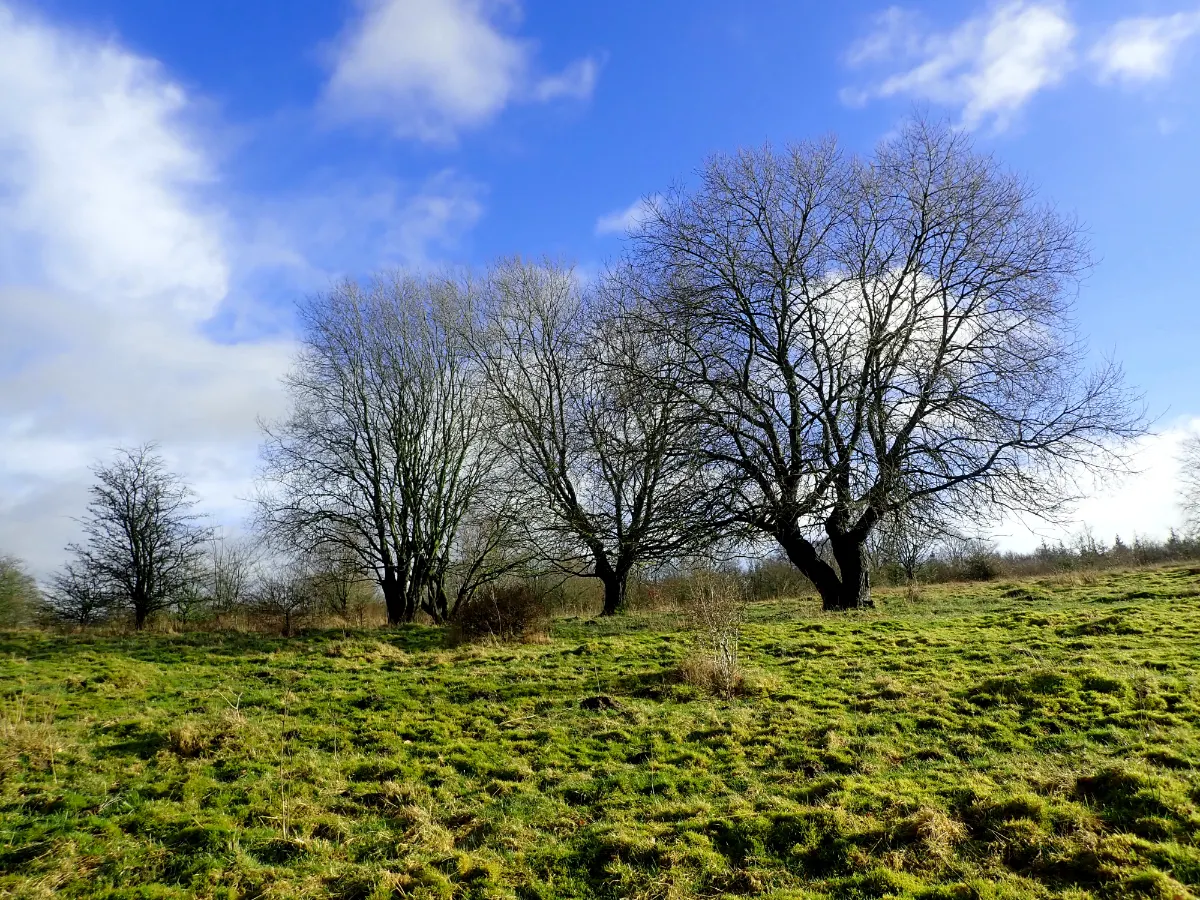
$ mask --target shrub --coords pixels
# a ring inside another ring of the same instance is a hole
[[[748,572],[746,589],[750,597],[755,600],[767,600],[811,596],[814,590],[811,584],[788,559],[774,555],[755,562]]]
[[[251,609],[260,619],[270,623],[286,637],[291,636],[296,628],[303,627],[314,611],[315,603],[306,579],[299,574],[284,571],[262,576],[251,593]]]
[[[740,638],[747,602],[744,587],[734,575],[712,572],[694,574],[689,587],[685,608],[689,623],[698,635],[697,654],[686,662],[680,673],[684,680],[719,694],[730,696],[736,693],[742,680],[738,656]]]
[[[35,581],[24,569],[21,563],[13,557],[0,556],[0,628],[18,627],[31,623],[41,603],[41,597]]]
[[[1000,571],[995,560],[990,555],[978,554],[972,556],[965,560],[961,571],[963,579],[969,581],[990,581],[999,576]]]
[[[451,621],[448,636],[451,643],[486,640],[507,641],[527,641],[543,637],[548,633],[550,617],[545,595],[529,582],[515,582],[481,591],[459,604]]]

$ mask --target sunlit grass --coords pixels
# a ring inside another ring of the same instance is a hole
[[[880,609],[860,614],[822,614],[811,599],[756,604],[743,634],[741,656],[749,672],[737,699],[716,699],[676,676],[693,645],[670,612],[610,620],[559,619],[548,644],[446,647],[436,629],[318,633],[288,640],[239,633],[77,637],[26,633],[0,634],[0,897],[676,897],[742,895],[781,897],[1186,897],[1200,886],[1200,792],[1194,770],[1200,759],[1200,569],[1173,569],[882,592]]]

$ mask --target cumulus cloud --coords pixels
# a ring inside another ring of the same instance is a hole
[[[90,465],[119,445],[158,439],[170,464],[190,479],[215,519],[235,524],[243,517],[256,461],[259,417],[282,414],[284,398],[277,385],[294,349],[280,315],[254,298],[264,293],[289,296],[325,287],[335,277],[382,263],[428,263],[482,214],[481,187],[449,171],[414,182],[382,177],[311,186],[293,196],[242,200],[222,185],[204,131],[192,116],[197,103],[156,62],[133,53],[114,40],[68,31],[34,15],[16,12],[0,1],[0,552],[18,553],[43,575],[59,563],[85,504]],[[232,309],[255,327],[216,327]]]
[[[558,73],[538,77],[534,72],[534,44],[511,33],[521,17],[518,0],[362,0],[360,14],[336,44],[333,71],[324,94],[324,109],[335,120],[376,120],[388,123],[398,136],[430,142],[452,142],[462,131],[488,123],[513,101],[544,102],[562,98],[585,99],[591,95],[598,73],[598,63],[592,58],[577,60]]]
[[[8,237],[21,236],[20,247],[37,251],[7,270],[34,276],[40,273],[62,288],[142,301],[168,294],[173,306],[199,317],[209,313],[226,290],[228,271],[222,257],[216,219],[197,201],[196,190],[211,180],[212,169],[187,135],[185,92],[167,79],[154,62],[130,54],[111,44],[55,31],[0,4],[0,226]]]
[[[634,231],[653,214],[655,198],[651,197],[639,199],[626,208],[614,211],[599,217],[595,225],[594,231],[597,236],[618,235],[624,236]]]
[[[877,17],[875,30],[851,47],[846,56],[847,64],[856,67],[900,61],[902,70],[885,75],[868,86],[843,92],[843,99],[850,103],[864,103],[872,98],[905,97],[955,107],[961,110],[961,125],[972,128],[987,124],[1000,131],[1040,92],[1059,83],[1071,67],[1076,30],[1062,3],[1016,1],[993,7],[989,12],[969,19],[947,32],[936,32],[924,27],[915,16],[895,7]]]
[[[289,348],[284,340],[245,345],[215,343],[204,336],[201,327],[227,297],[231,276],[220,211],[207,202],[216,175],[189,121],[189,97],[154,63],[108,41],[66,31],[0,4],[0,246],[10,249],[0,280],[0,520],[0,546],[25,556],[42,572],[58,560],[63,543],[73,535],[90,463],[118,443],[162,437],[176,457],[188,459],[192,478],[211,480],[234,459],[253,451],[255,414],[270,409]]]
[[[1142,83],[1169,78],[1184,45],[1200,32],[1200,10],[1159,17],[1132,18],[1119,21],[1110,27],[1102,39],[1093,46],[1090,57],[1097,68],[1098,76],[1102,82]]]

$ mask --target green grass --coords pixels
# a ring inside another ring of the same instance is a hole
[[[757,605],[744,635],[747,692],[733,701],[715,700],[673,676],[691,644],[668,613],[607,621],[559,620],[548,644],[445,648],[436,629],[314,634],[288,640],[237,633],[72,638],[34,633],[0,633],[0,896],[25,897],[837,897],[1189,897],[1200,888],[1200,568],[927,589],[919,601],[885,591],[879,611],[825,616],[808,600]]]

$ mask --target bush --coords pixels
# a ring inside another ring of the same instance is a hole
[[[534,640],[548,634],[550,618],[544,594],[527,581],[487,588],[460,603],[451,621],[448,636],[452,643],[486,640],[507,641],[523,641]]]
[[[24,569],[20,562],[12,557],[0,556],[0,628],[12,628],[30,624],[41,605],[41,595],[34,580]]]
[[[963,580],[972,581],[989,581],[998,577],[1000,573],[997,563],[990,555],[978,554],[970,557],[964,561],[961,572]]]
[[[746,590],[751,600],[767,600],[811,596],[814,592],[812,585],[787,558],[774,555],[754,562],[747,574]]]
[[[296,629],[304,626],[313,613],[315,605],[307,580],[300,574],[286,571],[262,576],[251,592],[251,610],[257,617],[270,623],[286,637],[290,637]]]
[[[62,626],[85,627],[101,624],[111,619],[115,606],[113,596],[101,585],[100,580],[88,565],[77,560],[71,560],[52,578],[46,617],[47,622]]]
[[[688,622],[697,635],[697,653],[686,662],[680,673],[684,680],[718,694],[730,696],[736,693],[743,679],[738,655],[742,624],[745,616],[747,600],[744,585],[732,574],[712,572],[698,572],[691,579],[686,609]]]

